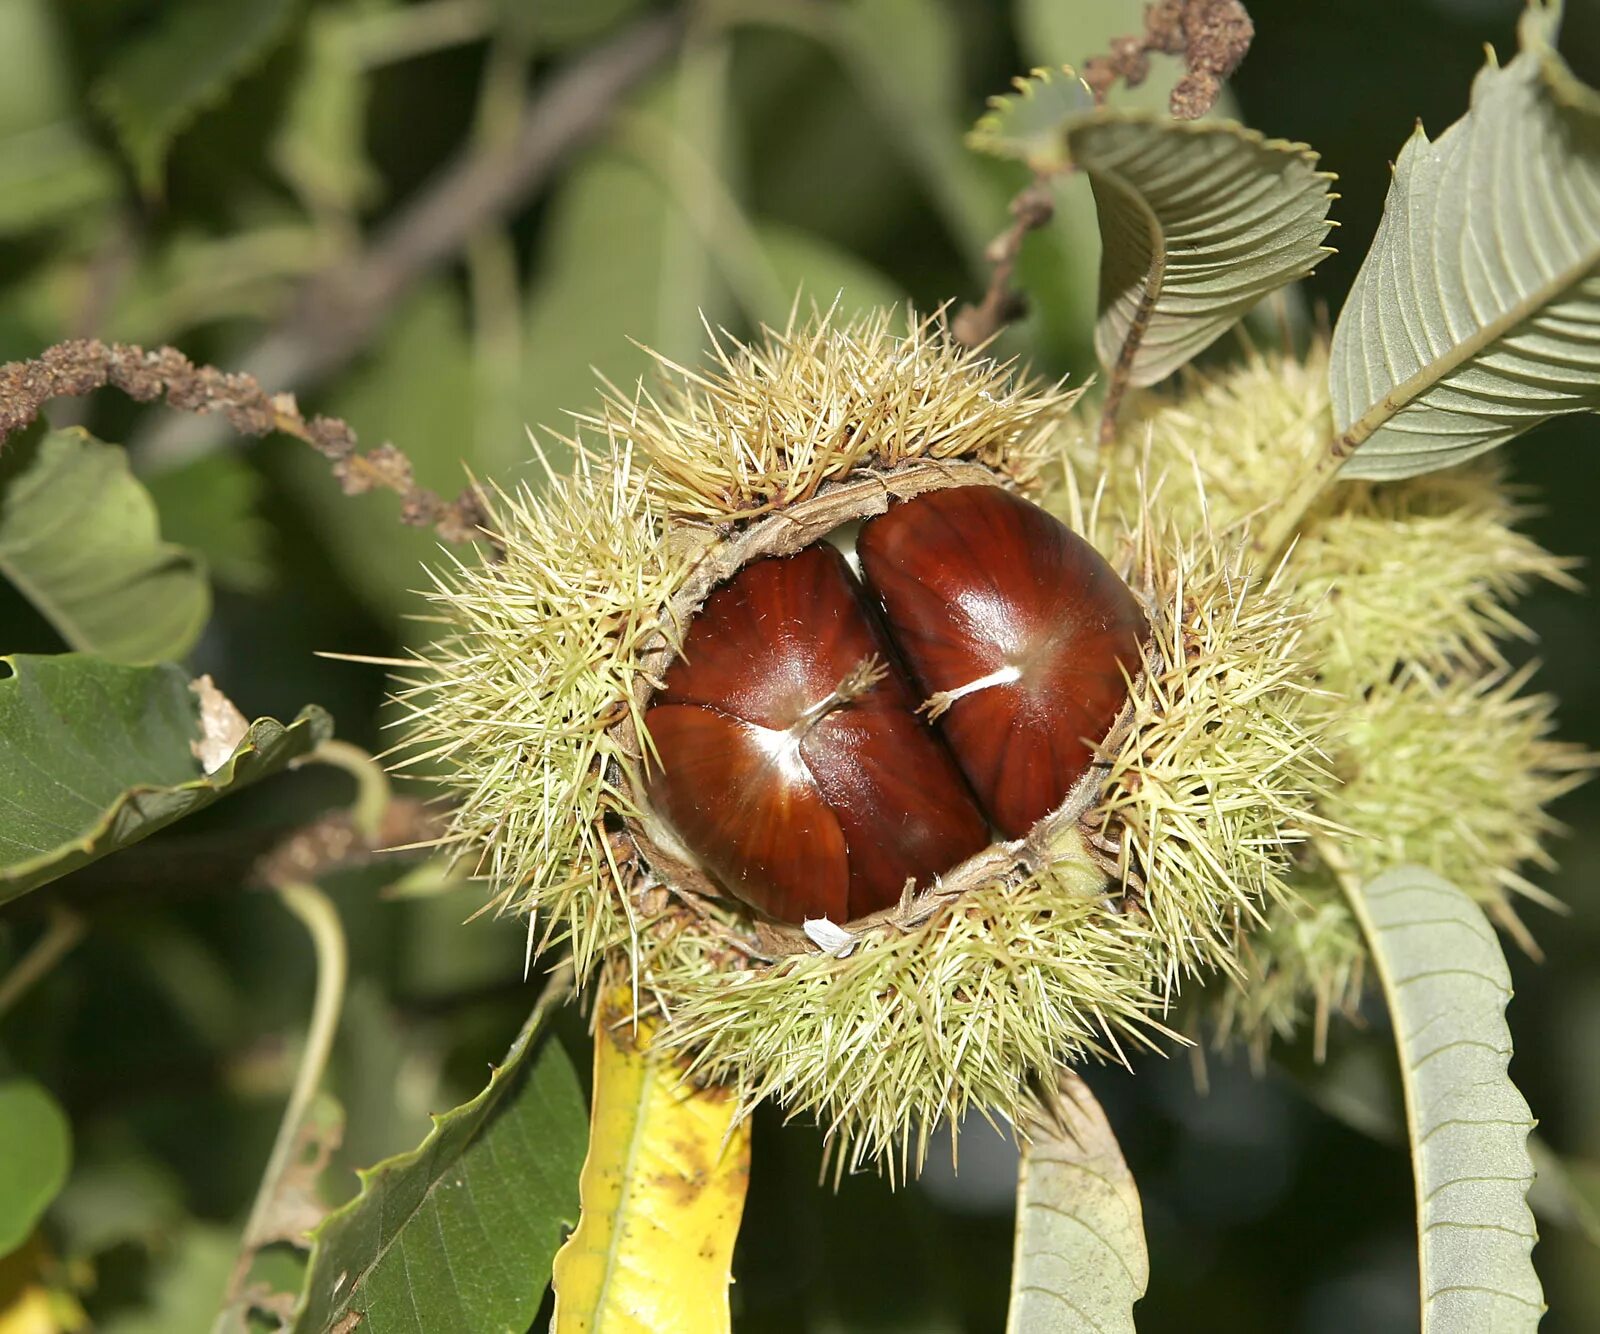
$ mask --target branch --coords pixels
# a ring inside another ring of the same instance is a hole
[[[380,230],[364,253],[308,278],[288,315],[238,359],[264,381],[299,390],[336,372],[364,346],[387,312],[417,281],[451,259],[487,225],[514,212],[540,188],[573,151],[598,135],[625,98],[677,48],[685,26],[681,15],[670,13],[647,17],[551,77],[543,92],[525,104],[516,134],[503,143],[471,146],[440,172]],[[146,461],[177,462],[199,448],[189,431],[177,428],[153,434],[143,447]]]

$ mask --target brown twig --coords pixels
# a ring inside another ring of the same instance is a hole
[[[1183,57],[1187,72],[1171,93],[1169,107],[1172,117],[1185,120],[1201,117],[1215,104],[1223,83],[1244,59],[1255,30],[1241,0],[1158,0],[1146,6],[1144,34],[1112,39],[1109,54],[1089,59],[1082,76],[1100,103],[1119,79],[1131,88],[1140,85],[1148,74],[1151,52]]]
[[[335,476],[347,496],[383,487],[402,496],[401,522],[418,527],[432,526],[446,541],[463,542],[482,536],[483,507],[478,492],[470,486],[451,502],[415,484],[409,460],[389,442],[360,453],[354,431],[339,419],[319,415],[306,420],[291,393],[268,394],[252,376],[196,365],[170,346],[150,352],[134,345],[79,339],[56,344],[37,358],[0,365],[0,441],[36,420],[48,400],[64,397],[78,397],[110,385],[141,403],[163,398],[175,410],[199,414],[220,414],[238,433],[256,437],[279,431],[306,442],[330,461]]]
[[[990,243],[985,256],[992,268],[989,284],[980,303],[963,305],[952,320],[952,338],[963,346],[978,347],[988,342],[1006,325],[1025,314],[1025,299],[1010,285],[1026,234],[1049,223],[1055,208],[1046,181],[1037,176],[1012,199],[1009,210],[1014,222]]]
[[[669,13],[646,17],[558,73],[523,108],[515,134],[493,144],[474,143],[433,178],[406,207],[380,229],[364,253],[308,278],[285,318],[237,360],[266,382],[301,390],[338,370],[360,350],[389,310],[419,280],[453,258],[489,224],[514,212],[547,181],[571,152],[599,134],[626,97],[678,47],[684,26],[681,14]],[[144,458],[176,463],[201,446],[181,422],[144,442]]]

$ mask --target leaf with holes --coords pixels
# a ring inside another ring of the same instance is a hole
[[[1534,1123],[1527,1104],[1506,1073],[1513,1046],[1503,1010],[1511,994],[1510,976],[1498,940],[1480,909],[1463,892],[1424,867],[1404,867],[1386,873],[1349,896],[1368,942],[1396,1035],[1416,1189],[1423,1334],[1482,1330],[1505,1334],[1536,1330],[1544,1307],[1540,1285],[1530,1258],[1537,1234],[1526,1196],[1535,1176],[1526,1141]]]
[[[417,1149],[386,1160],[361,1175],[362,1191],[319,1226],[293,1329],[315,1334],[334,1328],[384,1334],[390,1331],[526,1329],[538,1310],[563,1229],[576,1221],[587,1117],[577,1077],[558,1042],[544,1036],[548,1015],[563,991],[551,990],[535,1009],[504,1060],[477,1098],[435,1119],[433,1129]]]
[[[125,452],[76,429],[47,433],[36,429],[8,443],[0,460],[0,570],[74,648],[120,662],[144,664],[180,657],[194,645],[210,613],[210,593],[203,561],[190,550],[162,541],[156,508],[148,492],[130,473]]]
[[[220,766],[206,774],[191,747],[202,739],[198,702],[185,673],[173,664],[132,668],[82,654],[49,656],[14,655],[3,659],[12,673],[0,682],[0,793],[0,904],[139,840],[233,791],[280,769],[331,734],[331,721],[323,711],[311,705],[288,727],[272,719],[256,720]]]
[[[1007,1329],[1010,1334],[1073,1334],[1090,1331],[1133,1333],[1132,1307],[1147,1289],[1149,1267],[1139,1194],[1107,1119],[1086,1085],[1076,1074],[1063,1070],[1053,1116],[1039,1115],[1030,1124],[1020,1163],[1015,1247]]]
[[[1469,113],[1431,143],[1420,127],[1401,151],[1379,229],[1335,327],[1329,370],[1344,477],[1399,478],[1446,467],[1490,449],[1554,416],[1600,408],[1600,93],[1581,85],[1553,48],[1558,9],[1533,6],[1522,17],[1520,54],[1502,69],[1492,62],[1476,78]]]

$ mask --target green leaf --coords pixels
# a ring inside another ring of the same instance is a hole
[[[1043,67],[1033,71],[1030,76],[1013,80],[1015,92],[989,99],[989,110],[981,117],[967,137],[969,147],[992,156],[1020,161],[1039,174],[1057,174],[1069,165],[1064,128],[1094,111],[1093,94],[1071,68],[1052,69]]]
[[[331,734],[331,721],[322,710],[310,705],[287,727],[271,718],[256,721],[221,766],[206,775],[190,746],[201,739],[197,702],[184,672],[177,666],[129,667],[78,654],[51,656],[14,655],[6,658],[13,675],[0,681],[0,802],[0,904],[141,839],[233,791],[280,769]]]
[[[160,7],[155,25],[126,43],[100,77],[92,93],[94,101],[109,118],[146,194],[159,192],[162,166],[171,143],[205,110],[214,105],[283,38],[297,6],[294,0],[235,0],[225,5],[209,0],[183,0]]]
[[[1132,1308],[1148,1287],[1149,1269],[1139,1194],[1105,1115],[1080,1077],[1063,1069],[1054,1117],[1039,1115],[1029,1124],[1021,1159],[1008,1334],[1111,1334],[1134,1330]]]
[[[44,1088],[28,1079],[0,1080],[0,1186],[0,1257],[10,1253],[27,1240],[38,1220],[65,1183],[70,1164],[71,1142],[67,1119],[55,1101]]]
[[[1333,407],[1342,450],[1351,454],[1342,477],[1403,478],[1451,465],[1498,446],[1553,416],[1600,408],[1600,95],[1579,83],[1553,48],[1558,9],[1533,6],[1522,16],[1520,54],[1502,69],[1491,62],[1474,82],[1469,113],[1431,143],[1419,126],[1401,152],[1378,231],[1335,327],[1330,372]]]
[[[1513,1046],[1503,1011],[1511,993],[1510,977],[1498,940],[1484,915],[1465,894],[1426,868],[1404,867],[1386,873],[1349,896],[1370,948],[1396,1034],[1417,1196],[1423,1334],[1476,1330],[1507,1334],[1535,1330],[1545,1306],[1530,1256],[1537,1234],[1526,1196],[1535,1175],[1526,1142],[1533,1123],[1527,1104],[1506,1073]]]
[[[361,20],[358,13],[316,11],[307,23],[305,62],[291,89],[284,117],[270,150],[274,164],[313,214],[330,214],[352,220],[358,209],[376,201],[383,183],[366,150],[366,118],[370,87],[351,36],[352,27]]]
[[[1329,230],[1330,174],[1316,170],[1316,155],[1303,145],[1268,139],[1233,122],[1180,122],[1128,113],[1098,112],[1068,127],[1066,134],[1069,156],[1090,179],[1099,216],[1103,247],[1095,344],[1098,358],[1106,368],[1125,366],[1129,385],[1146,386],[1164,379],[1221,336],[1264,295],[1307,274],[1329,250],[1322,243]]]
[[[147,492],[129,471],[125,452],[75,429],[44,434],[37,431],[9,442],[0,458],[0,570],[74,648],[120,662],[140,664],[183,656],[195,643],[210,612],[210,594],[203,564],[192,552],[161,540],[156,509]]]
[[[271,586],[274,571],[269,553],[271,528],[256,510],[263,491],[263,481],[239,451],[221,451],[203,455],[178,467],[147,477],[144,482],[159,512],[162,532],[181,546],[200,552],[217,585],[243,592],[260,592]]]
[[[578,1181],[584,1158],[587,1118],[576,1075],[558,1043],[542,1036],[556,995],[546,993],[485,1089],[475,1099],[435,1119],[433,1129],[417,1150],[396,1156],[361,1174],[361,1192],[319,1226],[294,1329],[311,1333],[354,1326],[353,1315],[364,1334],[384,1334],[388,1331],[525,1329],[540,1305],[555,1250],[578,1215]]]
[[[117,192],[117,181],[113,163],[94,146],[77,122],[72,72],[54,26],[50,0],[0,0],[0,236],[35,227],[62,216],[89,210]]]

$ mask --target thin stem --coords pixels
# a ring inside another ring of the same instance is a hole
[[[1333,479],[1352,451],[1345,446],[1345,437],[1340,437],[1319,451],[1295,477],[1252,542],[1252,549],[1262,569],[1275,566],[1293,539],[1305,514]]]
[[[0,1017],[10,1010],[27,991],[45,976],[73,949],[86,933],[86,923],[81,916],[66,909],[56,908],[52,913],[48,927],[23,957],[0,981]]]
[[[294,767],[309,763],[320,763],[343,769],[355,778],[357,785],[356,796],[349,809],[350,819],[356,830],[370,841],[378,837],[392,798],[391,786],[387,774],[381,764],[365,750],[348,742],[332,739],[322,742]]]
[[[337,911],[329,898],[316,885],[292,881],[276,888],[285,906],[303,923],[311,937],[317,961],[317,980],[309,1028],[297,1073],[276,1139],[241,1237],[240,1250],[214,1331],[222,1329],[228,1312],[240,1299],[258,1249],[270,1239],[268,1225],[283,1178],[293,1162],[305,1118],[323,1078],[332,1049],[342,1009],[348,966],[346,938]]]

